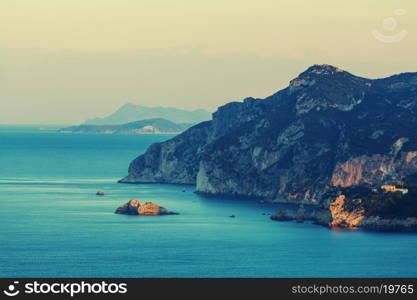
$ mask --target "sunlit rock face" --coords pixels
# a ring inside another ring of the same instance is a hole
[[[399,152],[395,155],[391,153],[387,155],[375,154],[371,156],[364,156],[356,157],[337,165],[332,176],[332,184],[335,186],[347,187],[361,184],[372,185],[376,185],[382,182],[392,182],[399,181],[409,175],[416,173],[417,167],[417,159],[415,150],[410,152]]]
[[[290,94],[295,94],[295,105],[297,114],[300,115],[310,112],[312,110],[319,110],[332,108],[343,111],[349,111],[362,102],[372,81],[354,76],[347,72],[329,65],[319,65],[311,67],[306,71],[301,74],[295,79],[290,82]]]
[[[210,122],[203,122],[193,127],[193,128],[163,143],[156,143],[150,146],[145,153],[137,158],[130,164],[128,176],[121,180],[121,182],[128,183],[165,183],[188,184],[195,184],[197,174],[202,153],[207,142],[209,130],[211,126]]]
[[[331,203],[329,208],[331,213],[332,219],[329,225],[332,227],[338,227],[355,228],[359,222],[363,220],[365,216],[365,212],[361,204],[361,199],[354,199],[352,205],[352,209],[350,210],[347,209],[347,205],[345,201],[347,196],[341,195],[336,198],[334,202]]]
[[[217,195],[226,195],[268,199],[270,201],[327,205],[335,199],[334,195],[328,197],[329,191],[356,186],[380,187],[383,183],[389,185],[417,173],[417,73],[406,73],[383,79],[372,80],[355,76],[347,72],[329,65],[317,65],[311,67],[290,82],[288,87],[264,99],[247,98],[242,102],[233,102],[220,107],[213,115],[213,120],[198,124],[167,142],[152,145],[146,152],[131,163],[128,176],[120,181],[129,183],[148,182],[196,184],[196,192]]]
[[[172,212],[163,207],[162,207],[157,204],[151,202],[141,203],[137,200],[133,199],[128,202],[117,208],[115,212],[117,214],[137,215],[144,216],[169,215],[177,214],[179,213]]]

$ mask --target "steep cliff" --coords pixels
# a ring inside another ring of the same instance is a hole
[[[402,187],[397,187],[390,185],[383,185],[378,188],[371,188],[361,185],[353,186],[346,188],[333,189],[333,191],[328,193],[327,203],[321,203],[324,205],[311,207],[306,211],[301,203],[297,212],[293,209],[279,210],[270,215],[272,220],[281,221],[296,221],[298,222],[311,221],[316,224],[327,226],[331,228],[358,229],[363,229],[381,231],[417,231],[417,184],[410,184],[408,178],[405,182],[400,183]],[[337,192],[337,195],[329,195],[333,192]]]
[[[377,187],[383,184],[391,184],[417,172],[417,73],[406,73],[383,79],[372,80],[355,76],[347,72],[329,65],[314,65],[290,82],[288,87],[265,99],[248,98],[241,102],[233,102],[219,108],[213,115],[212,120],[197,125],[168,141],[152,145],[146,152],[131,163],[128,176],[120,181],[129,183],[146,182],[156,182],[196,184],[196,192],[265,198],[272,201],[317,204],[330,203],[329,192],[339,189],[358,185]]]

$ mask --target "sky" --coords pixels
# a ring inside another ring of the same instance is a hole
[[[0,0],[0,124],[78,124],[89,118],[108,115],[127,102],[148,106],[165,106],[189,109],[203,108],[212,111],[229,101],[240,101],[247,96],[263,98],[287,86],[289,81],[313,64],[332,64],[359,76],[378,78],[402,72],[417,72],[417,0],[358,0],[346,1],[322,0],[130,0]]]

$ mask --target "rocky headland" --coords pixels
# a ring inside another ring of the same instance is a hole
[[[144,216],[167,215],[178,215],[178,213],[170,211],[163,207],[159,206],[159,205],[152,202],[150,202],[142,203],[137,200],[133,199],[128,202],[117,208],[115,212],[117,214],[137,215]]]
[[[194,124],[186,123],[175,123],[165,119],[160,118],[151,119],[141,120],[124,124],[114,125],[81,125],[62,128],[57,131],[63,133],[95,134],[177,134],[182,132],[191,127]]]
[[[413,184],[405,188],[399,188],[385,185],[377,189],[371,189],[363,186],[351,187],[333,191],[339,195],[327,198],[327,203],[319,206],[315,206],[308,210],[304,209],[303,205],[299,206],[298,210],[283,209],[275,212],[271,217],[272,220],[281,221],[296,221],[298,222],[311,221],[316,224],[328,226],[332,228],[357,229],[364,229],[376,231],[417,231],[417,218],[415,213],[417,208],[417,186]]]
[[[187,110],[170,107],[155,107],[143,106],[130,103],[127,103],[108,116],[90,119],[86,120],[83,125],[116,125],[133,122],[139,120],[161,118],[176,123],[190,123],[195,124],[204,121],[209,120],[211,115],[208,111],[201,109],[191,111]]]
[[[130,164],[128,176],[120,181],[127,183],[175,183],[196,185],[197,193],[258,198],[267,201],[310,205],[314,207],[314,220],[318,223],[334,227],[386,230],[416,230],[417,206],[413,197],[417,171],[417,73],[405,73],[381,79],[369,79],[356,76],[338,68],[327,65],[314,65],[290,82],[288,87],[264,99],[247,98],[242,102],[232,102],[221,107],[213,114],[212,119],[194,126],[168,141],[151,145],[145,153],[137,158]]]

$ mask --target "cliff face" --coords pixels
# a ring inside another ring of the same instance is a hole
[[[166,183],[189,184],[195,184],[195,180],[198,170],[200,159],[207,143],[210,129],[210,122],[204,122],[195,126],[181,134],[163,143],[156,143],[150,146],[148,150],[142,155],[135,159],[129,166],[129,175],[120,181],[127,183]]]
[[[120,182],[155,182],[196,184],[196,191],[203,193],[266,198],[272,201],[315,204],[326,203],[328,191],[359,185],[372,187],[384,184],[391,184],[417,172],[417,73],[408,73],[377,80],[365,79],[328,65],[317,65],[311,67],[289,83],[288,87],[265,99],[248,98],[241,102],[233,102],[219,108],[213,115],[213,119],[195,126],[167,142],[152,145],[146,152],[131,163],[128,176]]]

